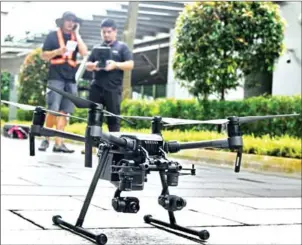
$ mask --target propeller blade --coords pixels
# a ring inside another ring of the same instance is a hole
[[[116,117],[127,122],[128,123],[132,125],[135,125],[135,123],[124,118],[124,116],[117,115],[105,110],[102,111],[108,115],[106,115],[104,116],[111,117]]]
[[[79,117],[75,116],[62,113],[58,112],[43,108],[44,110],[58,116],[61,116],[73,118],[83,121],[87,122],[87,119],[86,119]]]
[[[14,102],[3,100],[0,101],[6,104],[9,104],[24,110],[34,111],[37,107],[39,107],[44,110],[58,116],[62,116],[66,117],[75,118],[83,121],[87,121],[86,119],[75,116],[69,115],[54,111],[47,109],[43,107],[37,106],[28,105]]]
[[[74,103],[76,107],[81,108],[89,108],[99,106],[103,108],[103,106],[102,105],[80,97],[76,96],[64,91],[62,91],[50,85],[47,85],[48,88],[56,92],[69,99]],[[110,114],[110,116],[113,116],[125,121],[133,125],[134,125],[134,123],[130,121],[125,119],[122,117],[118,115],[116,115],[105,110],[102,111],[105,113]]]
[[[188,125],[205,124],[220,125],[228,123],[230,121],[227,119],[223,119],[205,120],[202,121],[198,120],[193,120],[183,119],[165,118],[165,122],[167,122],[168,123],[164,126],[173,126]]]
[[[259,120],[270,119],[274,118],[289,117],[296,116],[300,116],[300,114],[282,114],[280,115],[274,115],[258,116],[251,116],[243,117],[239,117],[239,122],[242,123],[246,123],[253,122]]]
[[[92,101],[81,98],[69,93],[56,88],[50,85],[47,85],[48,88],[56,92],[69,99],[74,103],[76,107],[81,108],[89,108],[97,106],[102,106],[102,105],[92,102]]]
[[[36,108],[36,106],[33,106],[19,103],[3,100],[1,100],[1,102],[7,104],[12,105],[21,109],[25,110],[34,111]]]
[[[163,126],[175,126],[180,125],[199,124],[216,124],[214,125],[224,124],[228,122],[230,120],[225,119],[209,120],[201,121],[197,120],[183,119],[166,117],[162,117],[162,121],[166,124]],[[121,116],[125,118],[130,118],[140,120],[147,120],[151,121],[155,118],[154,117],[142,116]]]
[[[140,120],[148,120],[152,121],[154,117],[140,116],[122,116],[125,118],[130,118]]]

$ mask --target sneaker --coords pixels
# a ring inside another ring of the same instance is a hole
[[[43,140],[41,143],[40,147],[37,149],[40,151],[46,151],[46,150],[49,146],[49,141],[47,140]]]
[[[70,149],[69,149],[64,145],[66,144],[63,144],[59,146],[58,145],[54,145],[53,150],[53,152],[59,152],[68,153],[72,153],[75,151]]]

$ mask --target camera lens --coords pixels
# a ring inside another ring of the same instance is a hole
[[[178,209],[182,208],[186,206],[186,201],[184,199],[180,198],[177,200],[176,201],[176,206]]]
[[[138,203],[136,202],[131,202],[129,206],[130,206],[130,209],[133,213],[137,213],[138,212],[140,208]]]

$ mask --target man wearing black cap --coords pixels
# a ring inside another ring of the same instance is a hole
[[[106,68],[98,68],[97,65],[99,58],[92,52],[88,59],[86,66],[88,71],[93,71],[93,80],[90,89],[89,99],[97,103],[103,104],[109,112],[116,114],[120,114],[120,106],[122,98],[122,84],[124,71],[131,70],[134,68],[133,55],[125,43],[117,41],[117,30],[116,23],[110,19],[104,19],[101,24],[101,34],[103,41],[102,46],[106,46],[111,48],[112,60],[108,60]],[[120,126],[119,119],[115,117],[108,117],[108,125],[109,131],[114,132],[120,131]]]
[[[72,94],[77,94],[77,87],[75,79],[75,75],[77,70],[77,56],[78,52],[82,56],[86,56],[88,53],[87,47],[83,41],[79,33],[79,25],[82,21],[73,12],[65,12],[62,17],[56,20],[58,30],[49,33],[44,43],[43,48],[42,58],[49,62],[48,84]],[[48,109],[66,114],[71,114],[74,110],[74,105],[70,100],[63,97],[59,94],[51,90],[47,89],[46,100]],[[57,130],[63,131],[67,123],[66,117],[53,115],[48,112],[46,119],[46,127],[52,128],[55,124]],[[61,138],[56,138],[53,150],[55,152],[71,153],[75,151],[66,147]],[[49,140],[47,137],[41,144],[39,151],[45,151],[49,146]]]

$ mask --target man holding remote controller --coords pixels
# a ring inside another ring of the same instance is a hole
[[[88,59],[86,66],[87,71],[93,71],[93,80],[90,89],[89,98],[92,102],[103,104],[109,112],[119,115],[120,113],[120,106],[122,98],[122,86],[124,71],[130,71],[134,68],[133,55],[125,43],[117,41],[117,30],[116,23],[110,19],[104,19],[101,24],[101,35],[104,41],[101,45],[101,47],[111,47],[111,60],[108,60],[104,67],[99,63],[100,57],[96,57],[96,53],[92,52]],[[108,117],[108,127],[110,132],[120,132],[120,123],[118,118],[112,117]]]
[[[77,94],[77,85],[75,80],[75,76],[77,69],[77,63],[76,61],[78,52],[82,56],[88,55],[88,50],[79,33],[79,25],[82,21],[73,12],[65,12],[62,17],[62,18],[55,20],[59,30],[50,32],[46,38],[43,47],[42,59],[49,61],[48,84],[59,89],[72,94]],[[47,89],[46,97],[47,107],[48,109],[66,114],[71,114],[74,110],[74,104],[68,99],[64,98],[59,94],[51,90]],[[55,125],[57,130],[63,131],[67,123],[67,118],[62,116],[57,116],[47,113],[45,126],[51,128]],[[66,147],[61,138],[56,138],[54,147],[53,148],[53,152],[73,153],[74,151]],[[41,144],[39,148],[40,151],[45,151],[49,146],[49,141],[47,137]]]

